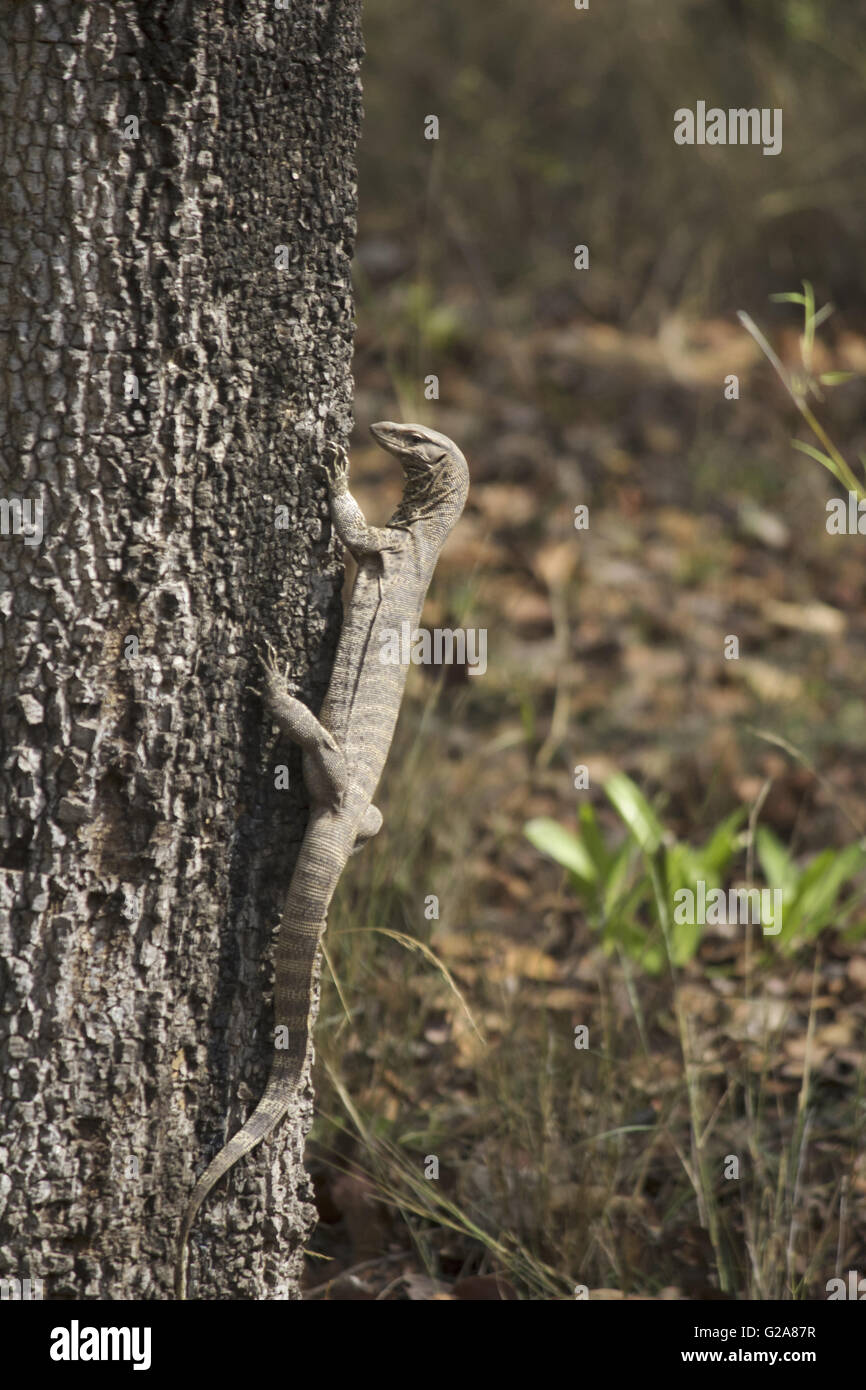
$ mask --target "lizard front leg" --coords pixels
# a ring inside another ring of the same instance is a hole
[[[360,507],[350,492],[348,484],[349,462],[345,449],[336,445],[330,445],[321,467],[327,478],[331,516],[334,527],[342,542],[357,560],[362,556],[400,549],[400,534],[394,530],[373,527],[368,525]]]
[[[270,713],[284,735],[302,747],[304,779],[313,807],[339,809],[343,803],[350,782],[344,756],[336,740],[304,704],[290,693],[286,680],[278,668],[274,651],[270,649],[261,657],[265,676],[265,700]]]

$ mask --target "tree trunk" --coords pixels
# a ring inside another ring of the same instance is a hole
[[[197,1175],[252,1108],[263,1088],[272,1051],[271,941],[305,821],[298,753],[280,745],[258,697],[254,644],[270,641],[287,660],[301,697],[319,707],[339,629],[339,571],[315,466],[326,438],[345,442],[350,420],[351,256],[355,209],[354,155],[360,115],[360,0],[250,0],[0,3],[0,154],[6,178],[0,206],[0,322],[9,326],[0,398],[3,468],[0,680],[4,705],[0,818],[0,947],[4,960],[0,1030],[4,1149],[0,1170],[0,1277],[41,1279],[45,1299],[125,1299],[169,1296],[177,1221]],[[213,1192],[193,1229],[189,1294],[203,1298],[296,1298],[302,1247],[313,1220],[301,1157],[312,1108],[308,1089],[286,1121]],[[290,766],[290,791],[276,789],[274,766]]]

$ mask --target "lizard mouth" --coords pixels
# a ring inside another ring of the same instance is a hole
[[[400,447],[397,435],[397,427],[389,422],[378,422],[370,424],[369,429],[374,439],[384,448],[390,452],[396,453]]]

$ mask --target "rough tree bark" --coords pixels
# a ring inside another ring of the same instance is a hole
[[[176,1223],[196,1177],[261,1094],[271,1053],[270,944],[305,819],[298,760],[262,713],[253,643],[270,640],[288,659],[301,696],[318,708],[339,628],[339,571],[315,463],[327,438],[345,442],[350,420],[355,151],[360,115],[360,0],[115,0],[111,3],[0,3],[0,157],[5,176],[0,213],[2,532],[0,539],[0,685],[3,695],[0,882],[2,1152],[0,1156],[0,1277],[42,1279],[45,1299],[168,1297]],[[191,1297],[296,1297],[301,1247],[313,1220],[300,1156],[312,1113],[309,1092],[272,1139],[243,1161],[206,1204],[192,1237]],[[287,763],[291,791],[275,789],[274,767]]]

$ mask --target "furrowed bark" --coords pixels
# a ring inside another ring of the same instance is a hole
[[[6,523],[0,539],[0,680],[4,703],[0,773],[0,1087],[4,1157],[0,1169],[0,1277],[41,1279],[45,1299],[169,1297],[176,1226],[197,1174],[256,1104],[272,1058],[271,939],[305,822],[297,752],[276,744],[259,700],[246,687],[260,680],[252,645],[269,640],[289,658],[300,697],[317,708],[328,677],[339,627],[339,575],[315,463],[327,439],[346,439],[350,420],[351,286],[361,46],[359,0],[215,3],[21,4],[0,0],[0,325],[0,452]],[[192,1297],[295,1298],[303,1243],[313,1222],[301,1153],[312,1110],[306,1093],[278,1129],[210,1197],[192,1234]],[[14,502],[42,503],[42,540],[15,530]],[[286,762],[295,793],[274,790],[274,764]]]

